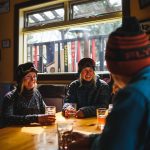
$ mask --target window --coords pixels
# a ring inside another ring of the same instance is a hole
[[[38,69],[40,73],[47,73],[78,72],[77,64],[79,60],[85,57],[90,57],[95,60],[96,64],[96,71],[106,71],[106,65],[104,57],[105,55],[105,49],[108,36],[114,30],[122,24],[121,12],[122,8],[121,4],[121,0],[96,0],[88,1],[90,0],[81,1],[79,0],[74,2],[72,1],[64,1],[64,3],[59,4],[54,4],[48,3],[47,6],[32,10],[26,10],[25,8],[21,11],[24,15],[24,26],[22,26],[22,37],[23,43],[22,48],[19,49],[19,53],[23,54],[23,58],[19,58],[19,63],[30,61],[34,62]],[[22,23],[20,18],[20,28]]]
[[[25,27],[41,26],[46,24],[51,23],[57,22],[64,21],[64,6],[62,5],[57,5],[59,6],[47,7],[42,9],[36,10],[30,12],[30,11],[25,13]]]
[[[51,73],[52,72],[51,68],[55,68],[55,72],[76,72],[77,70],[77,64],[80,59],[84,57],[89,57],[93,58],[96,62],[96,70],[99,71],[104,71],[106,70],[104,62],[104,55],[107,38],[109,33],[111,32],[121,24],[120,20],[116,21],[104,23],[100,23],[92,25],[88,25],[80,27],[68,28],[60,30],[51,30],[33,33],[27,34],[27,50],[28,48],[27,55],[27,61],[33,61],[40,71],[41,72]]]
[[[72,19],[85,18],[95,17],[103,15],[114,12],[121,11],[121,0],[96,0],[98,1],[82,2],[81,0],[81,3],[77,3],[76,5],[76,3],[72,5],[72,15],[71,17]]]

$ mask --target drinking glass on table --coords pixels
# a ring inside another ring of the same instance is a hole
[[[97,127],[102,131],[103,130],[105,125],[106,119],[108,113],[106,108],[97,108],[96,112],[97,114]]]
[[[55,117],[56,111],[56,107],[54,106],[46,106],[45,109],[45,114],[54,115]]]
[[[66,122],[64,121],[60,121],[62,122],[58,122],[57,125],[58,140],[58,144],[59,150],[68,150],[68,146],[72,141],[72,135],[73,127],[73,123],[71,122],[66,121]]]
[[[77,109],[77,104],[75,103],[69,103],[70,105],[66,108],[65,112],[65,116],[69,118],[74,117],[75,117],[75,116]]]

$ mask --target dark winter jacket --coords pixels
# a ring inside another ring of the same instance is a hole
[[[96,84],[95,84],[92,82],[86,82],[85,80],[81,85],[80,80],[76,80],[72,82],[69,86],[69,91],[68,89],[67,95],[64,102],[65,102],[64,106],[63,107],[63,111],[69,104],[70,103],[77,103],[77,109],[79,109],[83,111],[85,117],[89,117],[97,115],[96,114],[96,108],[101,107],[105,107],[107,108],[109,104],[110,96],[110,90],[108,85],[105,81],[101,80],[97,77],[96,82]]]

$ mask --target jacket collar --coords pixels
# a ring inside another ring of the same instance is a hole
[[[146,67],[145,67],[138,72],[131,80],[130,83],[134,82],[141,79],[145,79],[149,78],[150,80],[150,66]]]

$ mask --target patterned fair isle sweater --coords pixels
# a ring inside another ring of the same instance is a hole
[[[17,89],[16,89],[7,93],[4,98],[3,109],[3,113],[4,121],[5,125],[19,124],[23,125],[24,124],[28,124],[36,122],[38,122],[38,114],[44,114],[45,112],[45,105],[42,97],[39,91],[36,89],[28,91],[27,90],[25,91],[20,95],[18,94]]]

